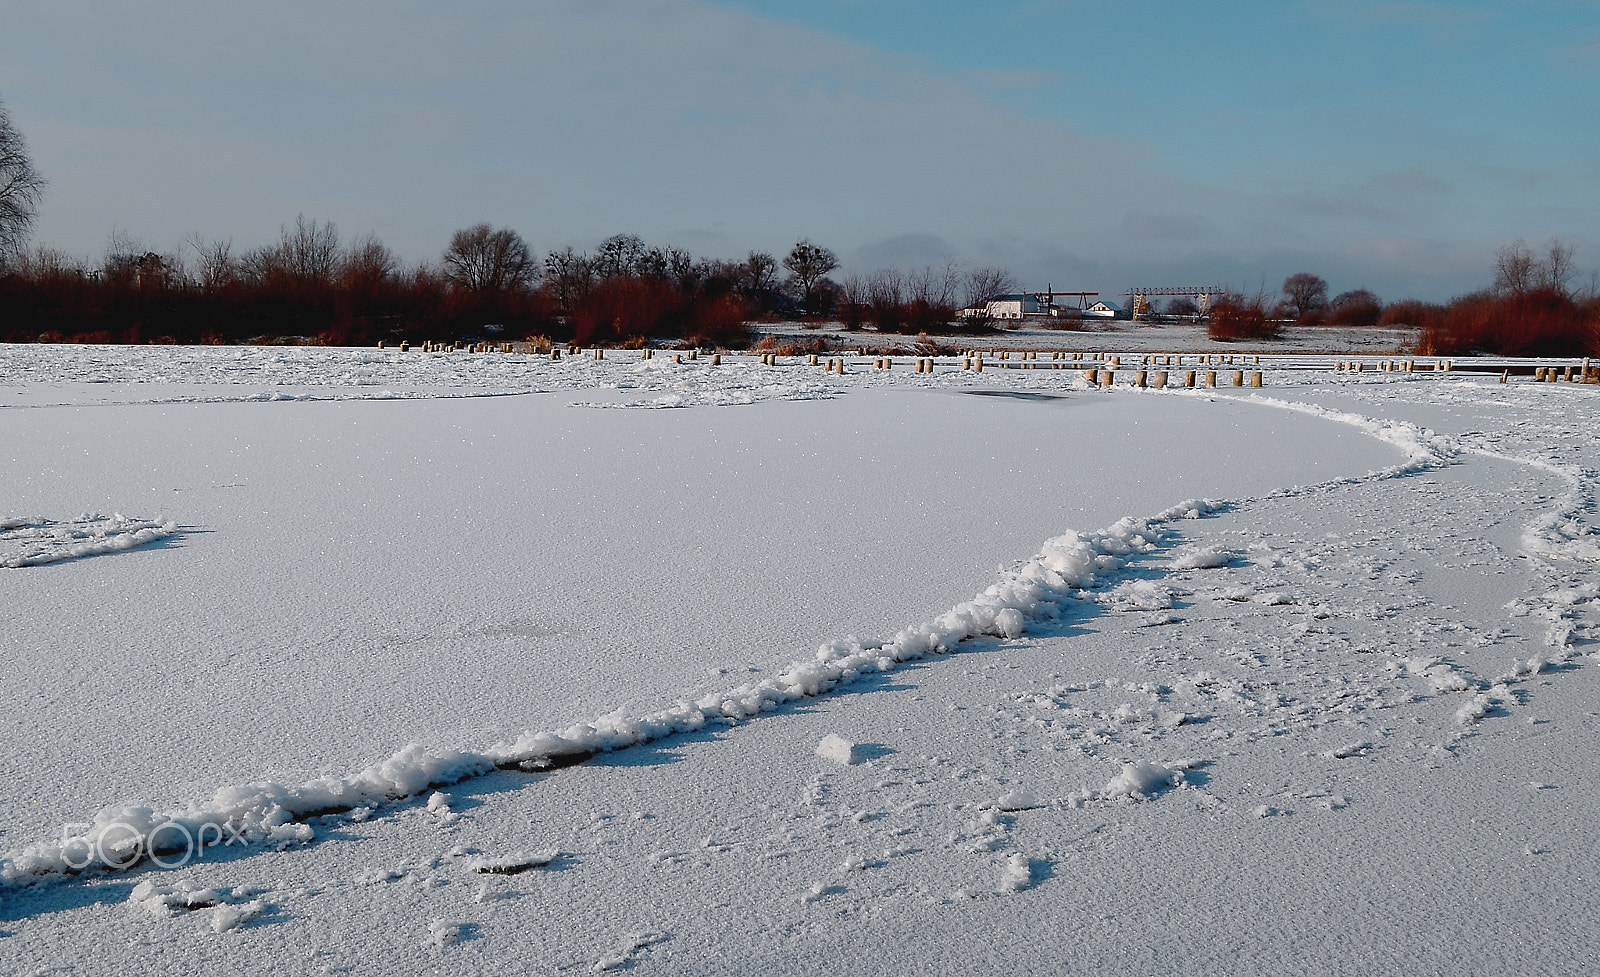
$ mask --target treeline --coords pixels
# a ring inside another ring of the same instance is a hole
[[[224,343],[291,340],[333,345],[365,345],[387,340],[547,337],[555,342],[622,343],[647,337],[718,346],[747,346],[749,321],[764,316],[807,314],[809,303],[828,313],[836,286],[825,276],[838,265],[831,251],[802,240],[783,261],[756,250],[740,261],[697,258],[676,247],[650,247],[635,235],[615,235],[590,254],[567,248],[540,256],[514,231],[482,224],[456,232],[438,262],[406,267],[385,244],[371,236],[342,240],[333,224],[299,218],[274,244],[238,253],[228,241],[189,240],[181,254],[158,254],[114,238],[105,260],[95,267],[43,246],[22,253],[0,267],[0,341]]]
[[[952,262],[940,268],[927,267],[910,271],[893,268],[880,269],[869,274],[848,276],[838,285],[834,299],[834,312],[844,327],[853,330],[869,325],[880,332],[909,334],[955,332],[979,333],[993,330],[997,321],[983,309],[989,300],[1018,290],[1017,282],[1009,272],[990,266],[967,270]]]
[[[1575,248],[1559,239],[1550,239],[1541,255],[1520,240],[1496,250],[1493,285],[1442,304],[1406,299],[1385,304],[1366,288],[1349,291],[1327,299],[1327,281],[1305,271],[1287,277],[1275,302],[1263,292],[1250,296],[1230,293],[1213,303],[1206,318],[1210,338],[1227,341],[1276,338],[1286,325],[1418,328],[1418,352],[1427,355],[1451,355],[1564,356],[1600,354],[1600,290],[1592,286],[1583,292],[1572,289]],[[1188,298],[1169,302],[1166,315],[1197,315],[1198,310]]]
[[[637,235],[613,235],[591,253],[566,248],[539,255],[513,230],[481,224],[456,232],[437,261],[408,266],[373,235],[343,241],[333,224],[300,217],[271,244],[240,252],[228,241],[189,240],[180,254],[159,254],[115,233],[105,259],[93,266],[45,246],[18,252],[0,265],[0,342],[221,343],[293,341],[333,345],[370,345],[380,341],[523,339],[615,345],[660,341],[732,348],[749,347],[753,320],[838,321],[846,328],[910,334],[990,331],[1001,325],[982,310],[989,299],[1018,291],[1017,281],[1003,269],[946,266],[909,271],[891,268],[834,280],[840,262],[830,249],[802,239],[782,259],[758,250],[737,261],[698,258],[679,248],[647,246]],[[1443,304],[1408,299],[1386,303],[1364,288],[1328,297],[1328,282],[1307,271],[1288,276],[1277,296],[1228,294],[1202,310],[1187,296],[1144,310],[1143,318],[1202,320],[1214,340],[1275,339],[1286,326],[1417,327],[1424,355],[1600,355],[1600,289],[1572,290],[1574,248],[1553,238],[1539,254],[1520,241],[1497,250],[1493,285]]]
[[[1600,355],[1600,292],[1593,285],[1581,292],[1572,289],[1574,248],[1553,238],[1540,256],[1519,240],[1496,251],[1495,279],[1491,287],[1440,305],[1411,301],[1385,310],[1385,318],[1422,328],[1419,350],[1428,355],[1464,355],[1477,352],[1516,356]]]

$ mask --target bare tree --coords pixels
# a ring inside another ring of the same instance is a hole
[[[1574,273],[1574,260],[1576,253],[1576,246],[1557,237],[1551,237],[1546,243],[1546,256],[1537,269],[1536,280],[1539,287],[1548,289],[1564,294],[1568,294],[1568,283]]]
[[[339,235],[333,222],[318,223],[315,219],[308,221],[302,214],[297,216],[293,230],[282,228],[279,249],[283,269],[295,278],[304,281],[331,281],[337,272],[340,259]]]
[[[236,265],[240,280],[257,287],[266,287],[275,280],[281,280],[288,274],[283,262],[283,254],[278,246],[261,246],[247,251],[240,255]]]
[[[1296,318],[1304,318],[1307,314],[1320,309],[1326,304],[1328,285],[1324,279],[1311,273],[1302,272],[1290,275],[1285,280],[1282,287],[1285,302],[1294,312]]]
[[[1337,325],[1364,326],[1376,325],[1382,314],[1383,306],[1378,297],[1369,290],[1363,288],[1344,292],[1334,297],[1329,304],[1329,323]]]
[[[1494,290],[1503,294],[1521,295],[1533,289],[1536,284],[1537,258],[1522,238],[1497,249],[1495,253],[1495,273]]]
[[[930,266],[908,273],[905,278],[909,301],[920,301],[935,307],[953,307],[961,282],[959,265],[952,261],[939,268]]]
[[[602,279],[632,276],[642,273],[641,267],[647,255],[647,248],[637,235],[618,234],[604,240],[597,250],[593,263],[594,272]]]
[[[487,223],[481,223],[455,233],[443,255],[446,277],[458,287],[474,292],[503,292],[526,287],[537,277],[538,268],[527,245],[520,235],[508,228],[494,229]]]
[[[84,262],[62,250],[43,245],[38,245],[33,248],[19,252],[16,261],[17,269],[24,277],[39,280],[70,278],[83,279],[87,274]]]
[[[904,324],[907,286],[907,275],[897,268],[882,268],[869,275],[866,283],[867,293],[868,316],[880,332],[898,332]]]
[[[799,290],[802,304],[807,312],[812,312],[818,292],[818,287],[828,274],[839,267],[838,258],[832,250],[814,244],[808,239],[801,239],[781,263],[791,272],[791,281]]]
[[[19,252],[31,232],[37,213],[37,206],[47,182],[35,170],[22,136],[14,127],[4,104],[0,102],[0,266],[4,265],[7,256]]]
[[[751,250],[743,266],[743,286],[749,296],[757,298],[771,291],[774,285],[777,262],[773,255],[763,251]]]
[[[371,233],[351,242],[340,264],[339,274],[340,280],[347,289],[360,292],[372,292],[397,275],[399,263],[391,249]]]
[[[596,275],[594,259],[568,246],[560,251],[552,251],[544,259],[545,280],[548,288],[553,290],[560,308],[565,312],[570,313],[575,304],[588,295],[594,288]]]
[[[866,279],[858,275],[851,275],[844,278],[840,286],[839,293],[838,312],[844,325],[851,330],[859,329],[863,323],[866,313],[869,300],[869,285]]]
[[[982,308],[987,301],[1000,295],[1016,293],[1019,286],[1013,275],[1008,271],[995,267],[979,267],[967,272],[964,301],[967,308]]]
[[[648,248],[634,260],[634,275],[659,281],[672,281],[687,290],[692,290],[698,277],[693,257],[687,251],[671,246],[663,248]]]
[[[207,242],[197,232],[186,238],[185,243],[195,252],[197,262],[195,269],[200,286],[207,291],[215,291],[235,282],[239,279],[239,263],[234,253],[231,239]]]

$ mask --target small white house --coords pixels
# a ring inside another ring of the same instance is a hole
[[[1039,296],[1029,293],[996,296],[987,300],[981,310],[977,309],[963,310],[963,313],[980,313],[992,319],[1019,319],[1029,316],[1050,314],[1049,307],[1039,301]]]
[[[1102,300],[1095,303],[1083,311],[1082,315],[1086,317],[1111,318],[1127,318],[1127,313],[1125,309],[1116,303]]]

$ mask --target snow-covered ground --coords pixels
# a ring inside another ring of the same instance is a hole
[[[1334,356],[1262,356],[1263,389],[1176,390],[1090,389],[1079,369],[967,369],[946,357],[931,375],[851,357],[847,373],[731,355],[720,366],[612,351],[604,358],[319,349],[0,346],[0,783],[0,973],[540,973],[616,969],[647,973],[1585,973],[1600,964],[1592,891],[1600,866],[1600,682],[1594,647],[1598,387],[1437,372],[1333,372]]]
[[[1225,342],[1210,340],[1205,327],[1193,322],[1132,322],[1120,320],[1027,320],[999,324],[995,331],[971,337],[931,336],[940,344],[953,347],[972,346],[985,349],[1056,349],[1122,352],[1129,351],[1153,351],[1284,353],[1361,353],[1376,355],[1415,351],[1420,333],[1416,328],[1312,326],[1287,325],[1280,336],[1274,340]],[[835,323],[823,324],[788,322],[760,326],[762,332],[781,338],[798,339],[825,337],[835,346],[858,344],[873,348],[915,344],[916,337],[897,334],[880,334],[871,329],[847,330]],[[1071,325],[1077,328],[1047,328],[1051,325]]]

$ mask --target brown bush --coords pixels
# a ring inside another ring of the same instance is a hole
[[[1210,338],[1217,341],[1234,341],[1246,339],[1274,339],[1278,337],[1280,328],[1278,321],[1268,316],[1264,296],[1248,297],[1232,295],[1213,302],[1210,309],[1207,331]]]
[[[746,301],[737,295],[729,294],[696,306],[693,317],[684,331],[684,338],[694,345],[731,349],[748,349],[752,341],[752,333],[748,324],[749,307]]]
[[[573,304],[571,318],[575,340],[582,345],[615,344],[627,339],[637,337],[681,335],[688,313],[688,302],[681,292],[665,283],[634,277],[617,276],[604,280],[590,293]]]
[[[1540,288],[1518,294],[1493,295],[1479,292],[1454,301],[1425,326],[1418,349],[1426,355],[1460,355],[1479,353],[1513,356],[1571,356],[1600,351],[1595,342],[1595,319],[1570,297],[1554,289]]]
[[[1365,289],[1358,289],[1339,294],[1329,304],[1326,315],[1326,321],[1328,325],[1365,327],[1374,326],[1378,323],[1384,310],[1382,304],[1375,294]]]
[[[827,350],[829,344],[823,339],[819,337],[806,340],[787,340],[777,344],[773,351],[778,355],[790,357],[823,352]]]

